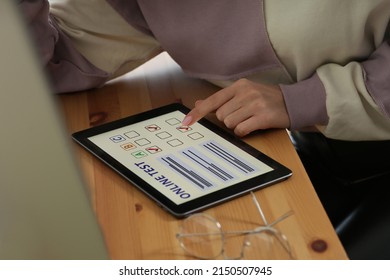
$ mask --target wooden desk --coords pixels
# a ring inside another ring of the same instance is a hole
[[[77,154],[87,181],[90,185],[93,204],[104,235],[110,255],[114,259],[179,259],[188,258],[180,247],[175,237],[181,222],[160,208],[156,204],[110,169],[83,149],[75,145]],[[193,107],[194,101],[214,93],[218,88],[204,81],[186,77],[179,68],[167,55],[163,53],[143,66],[97,90],[58,96],[64,113],[69,132],[74,132],[96,125],[114,120],[170,103],[180,101],[188,107]],[[287,236],[297,259],[347,259],[346,254],[327,216],[293,147],[285,130],[272,130],[244,138],[246,142],[290,168],[293,172],[293,176],[287,180],[255,193],[261,204],[269,221],[272,221],[291,209],[295,214],[275,226]],[[205,211],[220,221],[225,230],[235,230],[252,229],[259,225],[260,220],[250,196],[248,195]],[[231,241],[233,252],[241,241]],[[256,254],[251,258],[261,258]]]

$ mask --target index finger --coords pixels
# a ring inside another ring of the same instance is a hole
[[[215,111],[232,98],[231,89],[230,91],[228,87],[215,93],[207,98],[203,100],[199,100],[195,103],[195,107],[186,115],[182,122],[182,125],[189,126],[193,124],[211,112]]]

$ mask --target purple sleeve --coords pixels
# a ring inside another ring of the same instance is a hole
[[[290,120],[290,129],[303,129],[310,128],[316,125],[326,125],[329,121],[326,108],[326,93],[323,85],[317,74],[314,74],[313,76],[306,80],[301,81],[297,83],[289,85],[280,85],[283,95]],[[309,104],[309,106],[302,107],[306,104]]]
[[[109,74],[94,66],[76,50],[71,41],[60,29],[56,23],[55,19],[49,14],[49,4],[47,0],[35,0],[31,1],[21,1],[19,5],[25,17],[33,39],[36,44],[38,52],[41,57],[52,83],[53,89],[56,93],[60,93],[77,91],[89,89],[100,86],[108,80]]]
[[[368,91],[385,116],[390,120],[390,47],[389,42],[384,42],[367,60],[362,63],[362,66],[365,72],[364,80]]]

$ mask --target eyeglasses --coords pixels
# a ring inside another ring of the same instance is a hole
[[[198,259],[214,259],[221,256],[225,259],[241,259],[251,251],[256,258],[273,259],[293,259],[291,248],[286,236],[273,227],[275,225],[292,215],[292,211],[286,213],[271,223],[268,223],[257,199],[253,192],[251,192],[252,199],[259,213],[264,225],[259,226],[252,230],[232,231],[223,231],[220,223],[212,217],[203,213],[194,214],[186,218],[181,225],[180,232],[176,234],[176,237],[187,254]],[[244,236],[239,253],[236,257],[227,256],[225,252],[225,244],[228,236]]]

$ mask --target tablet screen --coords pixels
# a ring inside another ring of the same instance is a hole
[[[182,126],[181,122],[188,110],[174,108],[182,105],[173,105],[125,120],[90,130],[90,133],[75,138],[84,139],[84,145],[93,152],[131,181],[139,185],[145,185],[155,190],[151,193],[159,193],[164,198],[162,203],[167,200],[173,205],[179,207],[192,201],[200,201],[202,197],[206,197],[214,193],[218,193],[233,186],[241,186],[247,184],[249,189],[268,183],[264,175],[274,172],[279,165],[268,159],[264,161],[259,156],[259,152],[249,152],[244,142],[232,136],[227,136],[218,126],[210,127],[211,123],[202,121],[189,126]],[[263,181],[253,182],[254,178],[263,178]],[[223,200],[227,197],[214,198],[214,200]],[[130,171],[126,176],[124,170]],[[194,204],[193,208],[199,208]],[[225,191],[225,196],[229,195]]]

